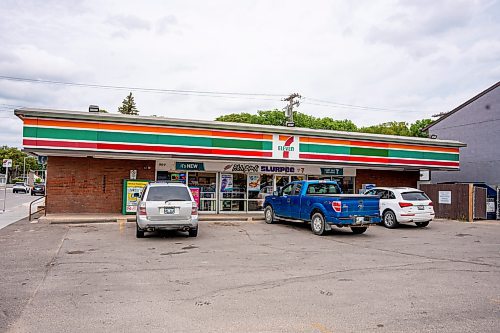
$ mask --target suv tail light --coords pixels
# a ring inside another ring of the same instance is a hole
[[[411,203],[403,202],[399,202],[399,206],[402,208],[413,206],[413,204]]]
[[[428,205],[431,206],[433,206],[433,202],[431,200]]]
[[[194,215],[198,215],[198,207],[196,203],[194,202],[193,201],[192,206],[191,214],[192,216]]]
[[[342,210],[342,205],[341,201],[333,201],[332,203],[332,207],[335,212],[340,213]]]
[[[145,202],[141,202],[138,208],[139,210],[139,215],[146,215],[146,204]]]

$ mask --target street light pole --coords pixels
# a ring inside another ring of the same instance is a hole
[[[26,155],[23,159],[23,182],[26,182],[26,178],[25,167],[26,162],[25,164],[26,157]]]

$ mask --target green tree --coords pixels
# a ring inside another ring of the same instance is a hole
[[[376,125],[365,127],[360,128],[360,132],[370,133],[377,134],[394,135],[405,136],[410,136],[410,133],[408,125],[406,122],[401,122],[391,121],[393,122],[388,122]]]
[[[12,168],[9,168],[9,180],[17,177],[21,177],[23,172],[24,163],[25,161],[25,173],[28,174],[30,170],[38,170],[42,168],[38,163],[37,159],[25,153],[14,147],[2,146],[0,149],[0,160],[7,159],[12,159]],[[5,174],[5,169],[0,164],[0,173]]]
[[[136,104],[133,97],[131,92],[129,93],[123,101],[121,106],[118,108],[118,112],[123,114],[134,115],[138,115],[139,113],[138,108],[137,110]]]
[[[217,121],[242,123],[259,124],[263,125],[282,126],[286,126],[286,117],[284,112],[275,108],[274,110],[258,111],[257,114],[243,113],[235,113],[217,117]],[[300,127],[318,129],[322,129],[346,131],[356,131],[357,129],[356,125],[351,120],[335,120],[329,117],[319,118],[299,112],[294,112],[295,127]]]
[[[391,135],[427,137],[427,134],[421,130],[433,121],[430,119],[417,120],[413,125],[406,122],[399,122],[393,121],[370,126],[362,127],[358,128],[352,121],[347,119],[341,120],[337,120],[330,117],[325,117],[321,118],[298,112],[294,112],[294,121],[296,127],[316,129],[355,132],[363,132],[367,133]],[[245,113],[235,113],[217,117],[216,121],[243,123],[257,124],[279,126],[285,126],[286,122],[286,117],[284,112],[275,108],[274,110],[258,111],[257,114]]]
[[[428,137],[428,133],[422,130],[427,126],[429,125],[434,121],[431,119],[421,119],[410,125],[410,132],[411,136],[420,137]]]

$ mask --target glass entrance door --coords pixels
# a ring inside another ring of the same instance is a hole
[[[200,202],[199,211],[204,212],[216,212],[216,173],[194,172],[189,172],[188,177],[188,187],[196,187],[200,189]]]

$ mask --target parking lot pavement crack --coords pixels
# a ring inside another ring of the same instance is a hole
[[[500,266],[498,265],[467,260],[456,259],[448,258],[442,257],[444,258],[423,255],[414,253],[402,252],[404,251],[391,250],[380,248],[363,245],[361,245],[358,243],[354,244],[336,239],[322,238],[334,242],[352,246],[358,248],[363,249],[374,250],[383,252],[396,254],[408,256],[418,258],[433,260],[446,261],[456,263],[461,263],[477,265],[499,268]]]
[[[40,281],[33,292],[28,299],[19,316],[17,320],[12,327],[15,330],[25,311],[31,304],[38,293],[40,289],[44,284],[48,275],[52,268],[55,264],[58,256],[59,256],[61,249],[66,239],[69,232],[69,228],[66,228],[66,230],[62,237],[60,242],[54,254],[49,262],[45,266],[42,279]]]
[[[324,273],[292,277],[268,281],[258,283],[246,284],[218,289],[198,296],[181,299],[177,299],[177,301],[195,301],[200,299],[213,298],[218,296],[226,292],[236,291],[248,289],[245,293],[249,293],[281,287],[285,285],[293,283],[309,281],[313,279],[323,279],[333,274],[339,274],[349,272],[379,270],[387,270],[393,268],[402,268],[424,264],[433,263],[433,261],[424,261],[422,262],[404,264],[381,266],[375,266],[346,269],[324,272]]]

